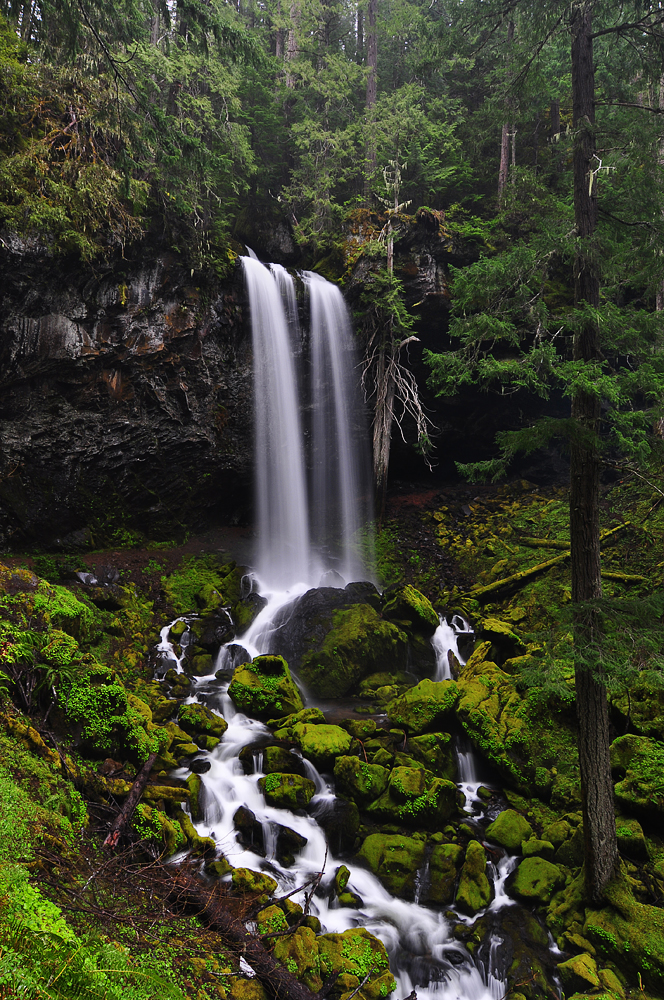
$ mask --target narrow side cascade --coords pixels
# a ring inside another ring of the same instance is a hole
[[[257,564],[259,575],[268,588],[286,589],[294,583],[307,580],[309,575],[310,549],[304,447],[296,379],[288,323],[278,286],[271,272],[258,261],[249,257],[242,257],[250,307],[253,347],[255,417],[257,518],[260,543]]]
[[[358,363],[348,309],[339,288],[312,272],[303,272],[303,278],[309,290],[311,320],[312,476],[311,499],[311,527],[312,539],[328,568],[335,568],[347,582],[361,577],[366,571],[357,547],[358,531],[368,522],[370,515],[370,484],[368,480],[368,455],[359,386]]]

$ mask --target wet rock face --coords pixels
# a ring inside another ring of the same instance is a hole
[[[213,513],[231,515],[244,507],[251,478],[251,343],[243,321],[243,288],[240,274],[224,284],[190,276],[173,257],[145,253],[143,259],[117,261],[99,270],[82,266],[69,271],[63,263],[18,256],[5,260],[0,313],[0,545],[35,542],[56,547],[59,539],[76,532],[82,545],[91,538],[83,529],[122,523],[128,510],[135,516],[132,526],[168,536],[178,524],[202,525]]]

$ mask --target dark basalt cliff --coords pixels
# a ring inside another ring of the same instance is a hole
[[[0,546],[40,545],[51,547],[86,540],[103,545],[128,527],[146,530],[152,537],[169,536],[181,526],[195,527],[217,517],[232,521],[246,513],[251,481],[251,345],[243,315],[243,287],[239,270],[229,282],[203,282],[198,274],[192,276],[175,256],[142,249],[130,260],[118,259],[101,268],[77,263],[71,266],[21,249],[3,252],[0,323]]]

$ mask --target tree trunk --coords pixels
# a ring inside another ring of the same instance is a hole
[[[507,182],[509,167],[510,143],[510,136],[513,126],[508,123],[504,123],[502,127],[500,163],[499,167],[498,190],[498,200],[499,206],[502,199]],[[514,39],[514,22],[510,21],[508,25],[507,41],[509,47]],[[509,106],[510,102],[508,101],[508,111],[511,110]],[[515,156],[515,149],[512,154]]]
[[[297,30],[299,22],[300,12],[298,4],[292,1],[290,8],[290,24],[287,41],[286,60],[289,65],[297,58],[299,51],[297,37]],[[295,78],[289,67],[286,77],[286,86],[292,90],[295,85]]]
[[[103,846],[112,848],[116,847],[121,836],[131,819],[147,783],[157,755],[152,752],[137,775],[123,809],[114,822],[108,835],[104,842]]]
[[[376,169],[376,155],[375,140],[373,134],[373,119],[377,93],[377,37],[376,28],[377,0],[369,0],[368,11],[367,60],[368,73],[366,88],[367,133],[366,158],[365,189],[365,199],[368,206],[370,199],[370,181]]]
[[[390,365],[392,346],[391,325],[386,340],[379,354],[376,378],[376,400],[373,425],[373,466],[376,495],[376,512],[380,522],[384,516],[394,407],[395,385]]]
[[[600,464],[597,440],[601,402],[593,395],[578,390],[572,401],[572,415],[577,425],[571,449],[570,531],[571,553],[572,601],[576,605],[574,625],[576,702],[579,731],[578,741],[584,826],[586,891],[592,902],[601,900],[604,888],[617,869],[618,859],[610,763],[608,709],[600,658],[597,654],[600,637],[596,611],[587,605],[601,596],[599,509]],[[579,246],[574,265],[575,303],[599,307],[599,280],[591,245],[597,223],[596,183],[592,174],[595,147],[594,126],[594,75],[592,29],[592,0],[580,0],[572,10],[572,79],[574,146],[573,160],[575,220]],[[574,336],[574,360],[592,361],[601,357],[598,325],[590,319]]]
[[[364,12],[362,6],[358,2],[357,11],[357,18],[356,22],[357,26],[357,41],[356,60],[358,64],[362,63],[364,55],[364,41],[363,37],[364,29]]]
[[[659,284],[656,291],[656,311],[664,311],[664,279]],[[660,111],[664,109],[664,73],[660,78],[659,84],[658,105]],[[664,164],[664,141],[660,143],[658,154],[658,159],[660,166]]]

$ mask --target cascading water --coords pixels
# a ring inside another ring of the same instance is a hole
[[[366,474],[368,468],[355,348],[348,309],[338,288],[312,272],[304,272],[303,276],[309,291],[311,319],[311,344],[312,456],[312,537],[319,550],[336,559],[334,566],[346,581],[358,580],[366,570],[355,546],[359,530],[369,519],[368,501],[370,489]]]
[[[317,585],[323,573],[328,573],[327,583],[349,582],[367,576],[365,562],[358,550],[358,533],[370,518],[370,485],[366,476],[365,439],[357,363],[348,311],[338,288],[309,271],[302,276],[309,293],[311,321],[310,325],[311,381],[306,389],[294,280],[282,266],[273,264],[268,269],[252,256],[242,258],[249,297],[254,357],[256,444],[256,490],[258,513],[258,537],[257,574],[264,588],[275,593]],[[304,432],[300,415],[305,399],[311,412],[311,454],[307,463]],[[311,484],[307,490],[306,465],[311,465]]]
[[[271,272],[258,261],[250,257],[242,257],[249,300],[252,327],[254,379],[257,519],[260,544],[257,557],[257,568],[260,578],[269,589],[285,590],[292,584],[309,579],[310,549],[305,461],[296,378],[293,361],[289,329],[279,289]]]

